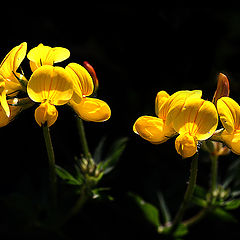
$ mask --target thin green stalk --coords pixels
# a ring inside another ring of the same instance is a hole
[[[202,209],[197,213],[197,214],[189,219],[186,220],[182,223],[186,226],[189,227],[195,224],[205,217],[207,214],[209,209],[206,207]]]
[[[42,126],[45,143],[47,151],[49,163],[49,176],[50,192],[51,200],[53,205],[55,206],[56,204],[56,180],[55,163],[55,157],[53,148],[50,134],[49,127],[46,125],[48,124],[43,124]]]
[[[89,162],[91,158],[91,154],[89,150],[87,141],[84,127],[83,120],[81,118],[77,117],[76,116],[77,121],[77,125],[80,138],[80,140],[82,147],[84,157],[85,157]]]
[[[191,200],[194,190],[196,182],[198,167],[198,154],[196,153],[192,158],[191,166],[190,171],[190,176],[188,185],[185,193],[184,198],[176,215],[170,230],[170,233],[174,233],[178,226],[182,220],[184,214]]]
[[[205,217],[211,208],[214,203],[215,199],[215,193],[217,189],[217,185],[218,167],[218,156],[216,155],[210,155],[211,163],[210,187],[209,192],[209,196],[207,204],[207,206],[205,207],[196,214],[196,215],[189,219],[183,222],[184,225],[189,226],[190,226],[198,222],[204,217]]]
[[[213,202],[215,197],[215,193],[217,188],[217,184],[218,170],[218,156],[216,155],[210,155],[211,161],[211,175],[210,190],[210,194],[209,203],[211,206]]]

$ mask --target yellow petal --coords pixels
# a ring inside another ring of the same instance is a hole
[[[157,114],[158,117],[162,119],[167,120],[167,125],[171,124],[172,121],[176,116],[182,108],[187,98],[191,97],[194,98],[201,98],[202,93],[200,90],[196,90],[192,91],[185,90],[183,91],[179,91],[175,93],[170,96],[167,96],[166,92],[162,91],[158,92],[159,96],[157,95],[155,110]]]
[[[1,105],[2,107],[5,112],[6,116],[9,117],[10,115],[10,109],[6,99],[6,94],[5,90],[1,93],[0,98]]]
[[[10,123],[21,110],[21,107],[17,106],[9,106],[10,108],[10,116],[8,117],[2,107],[0,107],[0,127],[3,127]]]
[[[216,129],[217,127],[218,121],[218,117],[216,109],[213,103],[206,101],[202,99],[194,98],[187,100],[183,108],[176,118],[173,121],[173,126],[174,128],[180,135],[188,133],[189,134],[196,137],[199,140],[204,140],[210,137]]]
[[[240,107],[237,102],[236,102],[232,99],[228,97],[221,97],[217,102],[217,108],[219,115],[221,121],[224,127],[227,131],[227,132],[231,133],[235,130],[233,129],[239,129],[240,127]]]
[[[101,100],[94,98],[90,98],[86,97],[79,103],[81,104],[75,104],[72,100],[70,105],[71,105],[80,118],[84,119],[82,120],[97,122],[101,122],[105,121],[109,119],[111,115],[111,110],[107,103]]]
[[[167,92],[163,91],[159,91],[157,94],[155,101],[155,113],[159,118],[159,110],[160,110],[162,106],[170,96]]]
[[[175,147],[177,152],[184,158],[192,157],[197,151],[197,142],[196,138],[188,134],[181,134],[176,138],[175,143]]]
[[[133,131],[138,134],[143,138],[148,141],[154,144],[158,144],[162,143],[166,141],[175,134],[175,131],[170,127],[166,127],[165,124],[164,120],[161,119],[156,117],[146,116],[142,116],[137,119],[133,127]]]
[[[41,103],[41,104],[35,111],[35,119],[38,124],[40,127],[45,123],[47,122],[47,126],[49,127],[53,124],[54,124],[57,119],[58,115],[58,112],[54,105],[47,103],[49,102],[43,102],[45,103]]]
[[[76,63],[71,63],[67,65],[66,70],[70,72],[71,72],[74,86],[74,91],[77,92],[81,92],[83,96],[88,96],[92,94],[94,89],[94,86],[93,81],[91,76],[85,68],[80,65]]]
[[[69,58],[70,54],[70,52],[68,49],[60,47],[56,47],[52,48],[48,46],[42,45],[44,44],[39,44],[38,46],[30,50],[27,56],[30,61],[30,66],[32,71],[34,71],[38,68],[43,65],[52,65],[55,63],[63,61],[68,58]]]
[[[48,100],[51,104],[56,105],[62,105],[67,103],[71,99],[73,92],[72,83],[72,79],[68,72],[63,68],[46,65],[41,67],[34,71],[31,77],[27,86],[27,91],[29,96],[33,101],[38,102],[42,102]]]
[[[201,90],[197,90],[189,91],[185,90],[187,91],[179,91],[175,93],[171,96],[170,97],[166,103],[167,108],[166,108],[165,112],[166,116],[166,125],[168,125],[172,123],[172,122],[177,116],[180,112],[184,106],[184,105],[187,100],[195,99],[200,99],[202,95],[202,91]]]
[[[238,155],[240,155],[240,130],[235,130],[234,132],[230,133],[225,130],[224,130],[221,135],[221,136],[223,140],[226,144],[231,150],[233,152]]]
[[[8,118],[10,115],[10,109],[8,104],[7,101],[6,97],[5,82],[1,75],[0,76],[0,100],[1,106],[5,113]]]
[[[21,85],[13,73],[17,74],[16,72],[19,67],[21,63],[25,57],[27,49],[27,44],[28,43],[24,42],[18,46],[14,47],[6,56],[3,60],[0,66],[0,73],[4,79],[5,79],[7,84],[5,88],[9,90],[9,93],[13,92],[17,90],[21,89]]]
[[[27,49],[27,44],[28,43],[24,42],[23,43],[13,48],[6,56],[0,64],[1,73],[6,79],[10,74],[12,77],[12,71],[16,72],[16,71],[25,57]]]

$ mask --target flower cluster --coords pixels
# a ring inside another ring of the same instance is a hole
[[[170,138],[176,136],[175,145],[176,151],[184,158],[192,157],[197,151],[199,142],[211,138],[212,140],[224,142],[235,154],[240,154],[240,107],[234,100],[229,97],[229,83],[227,77],[223,74],[219,74],[217,90],[214,95],[212,102],[202,99],[202,91],[198,90],[190,91],[179,91],[171,95],[163,91],[158,92],[155,102],[155,112],[158,117],[148,116],[142,116],[137,119],[132,130],[146,140],[154,144],[159,144],[165,142]],[[218,124],[218,114],[224,128],[219,131],[216,131]]]
[[[49,128],[57,120],[58,114],[56,106],[67,104],[71,106],[81,119],[88,121],[101,122],[110,119],[111,111],[107,103],[99,99],[93,98],[91,96],[98,86],[98,82],[95,71],[89,63],[85,62],[84,67],[77,63],[70,63],[64,68],[54,64],[64,61],[70,57],[70,50],[60,47],[51,47],[40,44],[32,49],[27,54],[27,43],[25,42],[15,47],[6,55],[0,66],[0,127],[7,125],[21,110],[37,103],[41,104],[35,109],[35,121],[41,126],[46,123]],[[32,73],[28,81],[23,72],[20,65],[27,55]],[[24,98],[22,93],[28,94]]]

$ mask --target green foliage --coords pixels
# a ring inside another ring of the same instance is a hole
[[[133,193],[129,193],[129,195],[134,201],[139,208],[143,214],[146,220],[151,224],[156,227],[157,230],[161,225],[159,218],[159,212],[157,208],[153,205],[149,203],[144,201],[139,195]]]
[[[81,178],[76,178],[65,169],[57,165],[55,165],[56,174],[63,180],[68,184],[72,185],[76,185],[81,186],[83,182]]]
[[[118,161],[126,146],[126,144],[128,139],[124,137],[125,138],[121,138],[115,141],[107,153],[105,158],[103,158],[103,150],[104,148],[105,138],[102,139],[96,149],[94,156],[94,161],[99,164],[97,164],[97,169],[105,174],[106,174],[113,170],[113,169]]]

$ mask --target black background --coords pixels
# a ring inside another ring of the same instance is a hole
[[[164,90],[171,94],[179,90],[188,90],[199,89],[203,90],[203,98],[211,100],[216,87],[217,74],[221,72],[226,74],[230,81],[231,96],[239,103],[240,77],[240,9],[182,8],[162,8],[157,5],[98,4],[70,5],[66,7],[52,7],[41,5],[31,8],[9,8],[2,14],[0,54],[2,58],[15,46],[24,41],[28,42],[28,51],[40,43],[50,46],[60,46],[68,48],[71,53],[70,58],[59,65],[65,66],[70,62],[81,63],[86,60],[94,66],[100,82],[98,97],[108,103],[112,111],[112,115],[109,121],[102,123],[85,123],[86,132],[90,148],[93,151],[102,136],[106,136],[109,144],[120,137],[128,137],[128,143],[125,151],[114,172],[105,178],[102,185],[111,187],[111,193],[115,200],[108,203],[100,202],[88,204],[79,217],[72,220],[65,230],[70,237],[77,233],[81,237],[104,239],[137,239],[143,236],[147,239],[159,239],[154,229],[147,224],[127,196],[127,192],[134,192],[142,196],[145,200],[157,205],[156,191],[162,191],[174,214],[183,196],[189,171],[189,161],[181,159],[174,149],[174,139],[160,145],[152,145],[133,133],[132,128],[133,124],[138,117],[144,115],[154,115],[154,101],[158,91]],[[41,130],[34,120],[34,107],[20,114],[16,120],[0,130],[1,156],[1,173],[0,178],[1,194],[3,199],[17,192],[35,198],[39,197],[39,189],[46,173],[47,159]],[[51,133],[55,151],[57,164],[67,167],[73,165],[73,157],[82,153],[74,120],[73,112],[66,107],[59,107],[59,118],[51,128]],[[183,239],[201,239],[207,237],[221,238],[227,236],[231,239],[240,239],[239,224],[225,223],[215,218],[207,218],[190,230],[190,235]],[[13,209],[11,213],[7,210],[3,214],[0,229],[3,234],[24,235],[21,224],[13,218],[19,213]],[[203,185],[208,182],[209,163],[202,160],[199,172],[199,180]],[[220,168],[228,165],[227,161],[236,157],[232,154],[226,158],[221,158]],[[31,75],[27,59],[23,64],[26,75]]]

